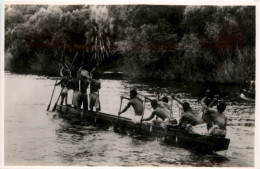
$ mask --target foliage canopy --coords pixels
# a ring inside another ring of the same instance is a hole
[[[121,70],[130,77],[144,78],[177,79],[196,81],[235,82],[243,81],[248,75],[248,66],[251,65],[251,72],[254,72],[255,54],[255,6],[164,6],[142,5],[125,5],[111,6],[62,5],[58,6],[36,5],[11,5],[5,7],[5,50],[6,54],[5,61],[5,68],[15,72],[27,73],[32,72],[39,72],[44,74],[53,75],[57,73],[58,65],[60,61],[66,64],[70,64],[76,52],[80,53],[73,68],[77,69],[82,65],[89,70],[100,65],[101,69],[106,70],[109,63],[113,63],[113,69]],[[64,51],[64,55],[61,59],[62,51]]]

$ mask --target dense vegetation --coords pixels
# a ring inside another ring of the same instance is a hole
[[[255,6],[230,6],[226,7],[216,6],[150,6],[146,5],[98,6],[85,6],[81,5],[65,6],[19,5],[12,5],[5,8],[5,68],[15,72],[29,73],[36,72],[51,75],[57,74],[59,62],[69,65],[78,51],[73,69],[77,69],[82,65],[89,70],[96,66],[103,70],[113,69],[123,71],[126,76],[133,78],[183,79],[190,81],[235,82],[242,82],[248,75],[248,71],[255,72]]]

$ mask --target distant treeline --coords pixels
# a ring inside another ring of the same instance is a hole
[[[5,7],[5,69],[18,73],[30,73],[35,72],[50,75],[56,75],[59,68],[59,63],[70,65],[76,53],[78,52],[73,69],[77,70],[82,64],[85,69],[90,70],[94,67],[99,66],[101,70],[114,70],[121,71],[130,78],[177,79],[189,81],[205,81],[225,83],[230,82],[242,82],[255,71],[255,34],[256,30],[255,21],[256,10],[254,6],[157,6],[147,5],[89,6],[79,5],[57,6],[35,5],[12,5]]]

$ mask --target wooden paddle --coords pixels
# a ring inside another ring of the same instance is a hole
[[[173,117],[173,113],[172,109],[173,103],[173,99],[171,99],[170,110],[171,119]]]
[[[152,99],[140,93],[137,94],[141,96],[142,96],[149,101],[152,101]]]
[[[62,87],[61,91],[56,102],[55,103],[54,108],[53,106],[52,112],[56,111],[55,110],[60,97],[65,87],[66,86]],[[75,56],[73,60],[70,68],[69,67],[69,71],[70,71],[77,56],[78,52],[75,54]],[[68,73],[67,77],[67,79],[69,75]]]
[[[116,126],[115,125],[114,129],[115,131],[118,127],[118,125],[120,114],[119,113],[121,110],[122,102],[123,98],[121,96],[120,100],[121,98],[120,105],[118,115]]]
[[[99,103],[99,111],[101,111],[101,106],[100,99],[99,95],[100,97],[99,93],[99,89],[98,91],[98,95]]]
[[[56,86],[56,84],[58,80],[58,76],[57,75],[54,87],[52,93],[50,101],[48,106],[47,110],[48,112],[52,101],[53,96]]]
[[[140,122],[139,130],[138,131],[139,136],[140,134],[142,123],[143,115],[144,117],[145,104],[147,98],[145,97],[144,105],[142,115]]]

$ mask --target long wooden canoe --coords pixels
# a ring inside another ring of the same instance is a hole
[[[164,137],[167,143],[184,147],[198,151],[203,152],[209,152],[227,150],[229,146],[230,139],[219,137],[191,133],[185,130],[173,128],[169,125],[166,130],[159,126],[158,126],[147,123],[142,124],[142,125],[134,123],[131,119],[123,117],[118,118],[118,116],[104,113],[101,112],[97,114],[96,112],[79,110],[69,106],[64,106],[57,105],[56,109],[62,117],[65,117],[71,119],[77,119],[84,122],[95,123],[102,125],[109,126],[118,126],[118,128],[122,129],[128,132],[136,132],[141,133],[145,135],[149,135],[159,137]]]

